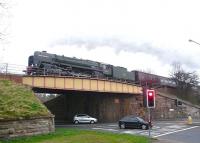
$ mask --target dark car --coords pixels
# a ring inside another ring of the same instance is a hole
[[[123,129],[126,128],[137,128],[141,129],[146,130],[150,127],[149,126],[148,122],[144,121],[142,118],[133,116],[127,116],[125,117],[120,120],[119,121],[119,127]]]

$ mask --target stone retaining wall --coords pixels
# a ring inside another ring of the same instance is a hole
[[[55,129],[54,121],[54,117],[40,117],[42,118],[37,118],[26,120],[7,121],[0,121],[0,138],[9,138],[23,136],[35,135],[49,133],[54,131]]]
[[[161,120],[164,119],[178,119],[187,118],[189,114],[190,116],[191,114],[192,118],[200,119],[200,108],[199,108],[194,105],[190,104],[185,104],[188,102],[182,102],[182,105],[180,105],[176,106],[175,101],[175,99],[158,95],[157,94],[156,101],[156,108],[152,110],[152,115],[153,119]],[[182,101],[184,100],[179,100]]]

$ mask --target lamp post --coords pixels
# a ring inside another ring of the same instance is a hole
[[[197,42],[191,39],[190,39],[187,41],[192,42],[196,44],[200,45],[200,43]]]

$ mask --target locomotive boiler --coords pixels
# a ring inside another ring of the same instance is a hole
[[[36,50],[33,55],[29,56],[28,63],[27,74],[30,75],[58,75],[65,76],[86,77],[93,77],[104,78],[120,80],[134,82],[135,80],[135,72],[131,72],[127,71],[127,69],[123,67],[115,66],[94,61],[68,57],[64,56],[60,56],[55,54],[51,54],[44,51],[40,52]]]

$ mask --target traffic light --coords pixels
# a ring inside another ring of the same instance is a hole
[[[182,104],[182,102],[177,99],[175,99],[175,105],[177,106],[181,106]]]
[[[146,96],[147,94],[146,98],[147,96],[147,108],[155,108],[155,90],[151,90],[147,89]]]

